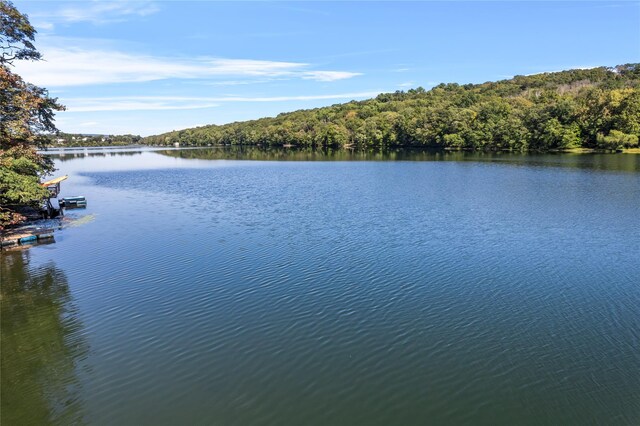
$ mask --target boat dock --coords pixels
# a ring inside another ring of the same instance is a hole
[[[49,242],[54,242],[54,228],[46,226],[51,224],[46,222],[39,225],[46,225],[41,227],[36,223],[32,223],[8,229],[0,230],[0,249]],[[52,204],[51,200],[57,198],[61,192],[60,183],[69,177],[65,175],[41,183],[40,185],[48,190],[48,194],[43,200],[44,206],[40,208],[39,213],[29,215],[28,219],[32,220],[44,218],[54,218],[60,215],[64,215],[64,209],[82,208],[86,208],[87,204],[87,199],[83,196],[76,196],[63,198],[59,199],[57,208]]]
[[[54,228],[21,228],[23,229],[7,230],[3,231],[0,237],[0,248],[10,247],[14,246],[32,244],[40,242],[44,242],[44,240],[52,240],[54,237]]]

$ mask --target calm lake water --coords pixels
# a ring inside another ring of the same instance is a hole
[[[56,155],[59,173],[69,173],[62,196],[86,195],[89,208],[69,211],[53,243],[1,254],[2,425],[90,423],[104,425],[166,425],[189,424],[246,425],[611,424],[640,425],[640,155],[529,155],[410,152],[369,153],[206,149]]]

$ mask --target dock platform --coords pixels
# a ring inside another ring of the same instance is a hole
[[[4,231],[0,237],[0,248],[37,243],[38,242],[54,238],[54,228],[34,228],[28,229],[22,229],[8,230]]]

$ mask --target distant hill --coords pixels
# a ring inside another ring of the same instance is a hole
[[[321,147],[361,146],[365,147],[408,146],[460,149],[517,150],[548,150],[578,148],[615,149],[637,147],[640,134],[640,64],[627,64],[614,67],[604,67],[539,74],[480,84],[441,84],[427,91],[422,88],[381,94],[373,99],[281,114],[276,117],[219,125],[204,126],[143,138],[141,143],[157,145],[201,145],[214,144]]]

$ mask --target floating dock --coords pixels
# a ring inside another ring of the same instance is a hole
[[[36,228],[34,229],[21,229],[13,231],[5,231],[3,235],[0,238],[0,248],[8,247],[20,245],[34,244],[46,240],[54,239],[54,228]]]

